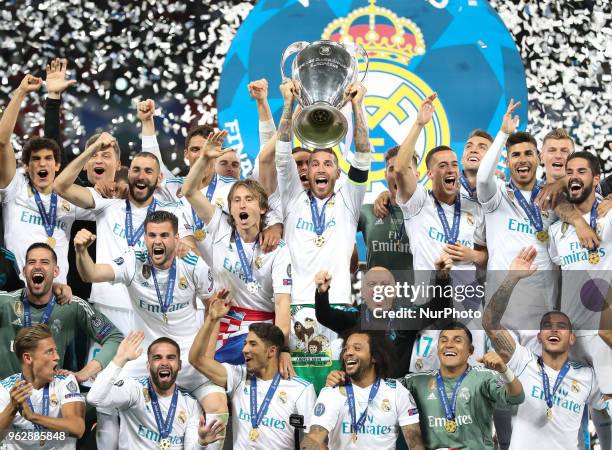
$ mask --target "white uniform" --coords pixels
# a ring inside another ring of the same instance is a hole
[[[598,297],[603,300],[607,294],[612,267],[612,211],[604,217],[597,219],[597,233],[601,238],[601,243],[597,250],[598,260],[597,264],[590,264],[589,259],[590,250],[582,247],[576,234],[574,226],[560,221],[550,227],[551,240],[549,246],[550,255],[554,263],[561,267],[562,277],[561,310],[570,318],[577,337],[575,345],[570,349],[570,358],[586,363],[594,367],[600,388],[604,393],[612,393],[612,351],[598,335],[600,316],[600,305],[595,301]],[[586,222],[590,223],[590,212],[582,216]]]
[[[606,406],[603,400],[592,368],[572,361],[571,366],[553,398],[552,420],[547,418],[546,412],[547,406],[545,400],[541,374],[536,355],[529,349],[517,344],[508,365],[519,379],[525,392],[525,402],[519,406],[517,415],[513,419],[512,436],[510,446],[511,450],[532,448],[547,449],[560,449],[575,450],[578,446],[578,435],[585,405],[590,405],[597,409],[604,409]],[[550,382],[550,390],[554,386],[558,372],[545,365],[545,370]]]
[[[429,271],[434,269],[434,263],[439,257],[448,243],[446,239],[443,227],[438,214],[434,198],[424,186],[418,185],[411,198],[403,203],[398,203],[402,210],[411,247],[414,270],[425,270]],[[473,249],[475,243],[482,246],[486,245],[484,238],[484,219],[480,205],[467,197],[461,197],[461,213],[457,243]],[[440,202],[450,229],[452,228],[455,206]],[[475,271],[476,267],[474,263],[453,263],[453,270],[470,270]]]
[[[345,387],[324,387],[319,394],[313,413],[311,424],[321,426],[329,431],[329,447],[336,450],[353,449],[366,449],[389,450],[395,449],[400,427],[419,423],[419,413],[411,395],[403,385],[395,380],[381,380],[379,389],[374,399],[368,408],[365,424],[359,431],[356,444],[352,441],[351,424],[351,416],[349,410],[347,393]],[[361,388],[353,384],[356,407],[356,419],[358,420],[367,405],[371,387]]]
[[[64,405],[74,402],[86,403],[80,392],[78,384],[73,374],[68,375],[55,375],[53,380],[49,384],[49,417],[61,417],[61,410]],[[36,449],[67,450],[76,448],[76,438],[72,437],[66,432],[59,432],[42,428],[40,432],[47,435],[51,434],[55,439],[45,441],[45,445],[41,446],[39,440],[24,440],[10,439],[7,434],[0,447],[9,450],[32,450]],[[22,378],[22,374],[18,373],[6,378],[0,382],[0,411],[4,410],[10,403],[10,391],[17,381]],[[21,437],[29,431],[36,432],[34,424],[24,419],[18,412],[7,432],[18,433]],[[31,406],[36,413],[42,414],[43,388],[33,390],[30,395]]]
[[[199,400],[208,393],[209,384],[203,376],[188,363],[188,354],[194,337],[198,331],[195,302],[202,298],[208,298],[213,290],[212,278],[199,257],[192,253],[176,260],[176,277],[172,301],[167,311],[168,324],[164,321],[153,278],[145,253],[130,248],[110,262],[115,275],[114,284],[121,283],[127,286],[128,293],[135,313],[135,328],[145,331],[145,339],[142,345],[146,348],[154,339],[163,336],[170,337],[178,343],[181,351],[182,367],[177,382],[184,388],[194,393]],[[170,269],[165,270],[155,269],[160,293],[163,301]],[[144,353],[140,358],[125,365],[126,370],[145,370],[146,357]]]
[[[26,251],[30,245],[37,242],[47,243],[48,237],[32,191],[26,175],[17,172],[7,187],[0,190],[2,205],[5,244],[8,250],[14,254],[17,266],[20,272],[24,269]],[[54,249],[57,255],[60,272],[57,282],[65,283],[68,271],[68,252],[71,228],[75,220],[85,220],[89,219],[89,213],[58,196],[55,228],[52,235],[56,242]],[[47,215],[50,211],[51,195],[40,194]],[[23,272],[19,275],[23,280]]]
[[[117,408],[120,412],[121,424],[120,429],[119,450],[141,449],[154,450],[159,450],[160,436],[148,391],[148,377],[138,379],[120,376],[121,368],[111,361],[108,366],[97,376],[87,396],[88,403],[96,407],[109,408]],[[203,415],[197,400],[178,386],[179,391],[175,416],[168,439],[173,450],[192,450],[204,448],[198,444],[198,435],[199,417]],[[164,397],[157,395],[162,417],[166,419],[171,401],[172,395]]]
[[[291,143],[277,141],[276,160],[281,200],[286,216],[284,233],[291,252],[293,284],[292,304],[313,304],[315,288],[314,276],[318,271],[325,270],[331,274],[333,281],[330,288],[329,300],[331,304],[351,304],[350,261],[354,246],[358,220],[367,185],[348,181],[334,193],[325,210],[325,222],[323,235],[325,242],[321,247],[315,246],[315,234],[308,191],[303,189],[298,174],[296,165],[291,155]],[[364,166],[361,162],[354,160],[352,165],[359,164],[356,168],[363,170],[369,170],[369,162]],[[319,212],[328,199],[316,199]]]
[[[316,397],[313,385],[297,375],[288,380],[282,378],[272,398],[267,411],[258,427],[259,435],[257,441],[251,441],[248,436],[252,427],[250,419],[250,378],[244,365],[223,364],[227,372],[227,392],[230,398],[232,409],[233,450],[269,450],[273,449],[290,450],[294,449],[294,429],[289,423],[290,414],[298,414],[303,416],[305,426],[309,428],[311,415]],[[273,380],[262,380],[257,378],[257,405],[258,411]]]

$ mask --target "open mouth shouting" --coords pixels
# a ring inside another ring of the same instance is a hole
[[[359,363],[358,359],[354,358],[350,357],[352,358],[346,358],[344,364],[345,364],[346,372],[349,373],[354,373],[358,368]]]
[[[94,167],[93,170],[96,175],[101,176],[105,173],[105,168],[100,166],[96,166],[98,167]]]
[[[552,335],[547,338],[548,343],[557,344],[561,342],[560,338],[556,335]]]
[[[36,172],[36,173],[39,179],[46,181],[47,180],[50,173],[47,169],[41,169]]]
[[[571,197],[577,196],[580,194],[583,188],[583,184],[580,180],[576,179],[571,179],[568,184],[568,189]]]
[[[445,177],[444,177],[443,181],[445,189],[450,190],[456,189],[456,185],[457,179],[456,175],[450,175]]]
[[[472,163],[476,163],[480,162],[480,159],[477,154],[472,154],[468,156],[467,161]]]
[[[172,381],[172,372],[170,369],[166,368],[160,368],[158,371],[158,378],[160,382],[164,383],[168,383]]]
[[[239,223],[244,226],[245,224],[246,226],[249,216],[249,215],[247,212],[243,211],[241,212],[240,212],[238,216],[239,218]]]
[[[528,176],[530,172],[530,168],[528,165],[524,165],[523,166],[519,166],[516,170],[518,175],[521,176]]]
[[[165,255],[165,248],[163,245],[159,244],[154,244],[152,248],[152,257],[153,261],[157,262],[162,261]]]
[[[322,190],[324,190],[328,187],[329,183],[329,180],[327,176],[316,176],[315,179],[315,183],[316,187]]]
[[[563,163],[559,161],[556,161],[552,163],[552,168],[557,170],[561,170],[564,169],[564,165]]]
[[[42,285],[45,279],[45,274],[42,272],[34,272],[32,275],[32,284],[36,287],[42,287]]]

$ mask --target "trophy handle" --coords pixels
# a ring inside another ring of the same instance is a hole
[[[291,55],[300,51],[307,47],[311,43],[304,41],[298,41],[288,46],[283,53],[281,60],[280,69],[281,69],[282,81],[288,78],[285,74],[284,70],[284,66],[287,60]]]
[[[369,66],[369,58],[365,49],[360,45],[355,45],[354,49],[362,58],[365,62],[366,66],[363,77],[360,81],[363,82],[367,74],[367,73]]]

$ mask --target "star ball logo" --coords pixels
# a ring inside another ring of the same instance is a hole
[[[421,183],[428,184],[425,162],[426,151],[439,145],[450,145],[460,158],[468,135],[474,128],[482,128],[494,136],[498,130],[508,101],[513,98],[527,105],[527,92],[523,65],[510,34],[494,10],[483,0],[425,0],[417,2],[393,0],[300,0],[260,0],[243,23],[233,41],[224,63],[218,93],[219,125],[229,130],[228,145],[237,149],[241,155],[242,175],[248,175],[260,146],[259,139],[256,106],[247,93],[247,83],[265,77],[269,83],[269,101],[277,125],[281,115],[283,101],[277,88],[281,81],[278,67],[283,50],[294,41],[314,41],[326,39],[341,43],[362,45],[371,59],[365,81],[367,92],[364,104],[374,152],[368,187],[369,192],[376,193],[386,188],[384,155],[385,151],[401,143],[408,133],[423,99],[435,91],[439,94],[434,115],[417,142]],[[352,155],[342,142],[336,149],[342,170],[347,173]],[[527,124],[526,107],[518,111],[522,124]],[[360,71],[365,69],[364,63],[360,62]]]

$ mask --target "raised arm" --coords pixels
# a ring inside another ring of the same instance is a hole
[[[512,117],[512,113],[518,108],[520,102],[514,103],[512,98],[503,119],[502,126],[493,143],[486,153],[482,160],[477,173],[477,194],[479,202],[484,203],[491,199],[494,195],[497,189],[495,175],[495,170],[499,161],[508,136],[515,131],[519,118],[516,116]]]
[[[10,141],[18,116],[21,106],[28,93],[38,90],[42,84],[42,80],[27,73],[22,80],[19,86],[14,92],[12,97],[9,103],[5,109],[0,119],[0,189],[6,188],[14,177],[16,172],[16,161],[14,151]]]
[[[212,160],[223,154],[221,147],[227,136],[227,131],[223,130],[214,132],[206,138],[205,147],[201,155],[191,169],[184,181],[182,188],[182,192],[200,218],[207,224],[210,222],[215,212],[215,206],[211,204],[207,197],[199,189],[200,183],[203,178],[204,173]]]
[[[151,98],[138,103],[137,108],[137,115],[142,124],[141,139],[141,143],[142,151],[152,153],[158,158],[163,176],[167,179],[174,176],[163,161],[156,135],[154,120],[155,104]]]
[[[396,179],[398,187],[396,197],[397,203],[403,203],[409,200],[415,192],[418,181],[415,175],[415,171],[412,166],[418,138],[422,130],[431,119],[435,110],[433,103],[437,96],[435,92],[423,101],[419,109],[415,123],[412,126],[407,136],[400,146],[396,160]]]
[[[315,276],[315,283],[316,287],[315,294],[315,315],[318,322],[324,326],[341,335],[345,331],[354,327],[359,322],[359,313],[350,311],[345,311],[331,307],[329,300],[329,290],[331,283],[331,274],[325,271],[320,271]]]
[[[482,321],[483,328],[489,337],[496,351],[506,363],[510,360],[516,347],[515,340],[506,328],[501,325],[501,320],[506,310],[514,288],[522,278],[528,277],[537,270],[537,266],[533,265],[537,254],[535,247],[531,246],[521,250],[511,263],[509,272],[501,285],[493,295],[485,309]]]
[[[214,355],[207,351],[208,348],[211,344],[211,339],[217,339],[213,333],[222,317],[228,313],[230,306],[229,291],[224,289],[215,294],[208,302],[205,320],[194,340],[189,353],[189,363],[203,374],[215,384],[222,387],[227,388],[227,372],[224,366],[214,359]]]
[[[94,198],[90,190],[75,183],[75,181],[85,165],[95,152],[113,146],[115,142],[115,138],[108,133],[104,132],[88,147],[63,170],[55,179],[53,185],[54,191],[70,202],[84,209],[90,209],[95,207],[95,203]]]
[[[268,100],[268,83],[266,79],[260,79],[249,83],[247,87],[250,95],[256,102],[258,116],[259,126],[260,148],[271,138],[275,131],[275,126]]]
[[[107,264],[96,264],[89,255],[88,248],[95,240],[97,237],[86,229],[82,229],[75,235],[74,242],[77,270],[82,280],[87,283],[102,282],[110,282],[114,281],[115,277],[114,271],[111,265]]]

